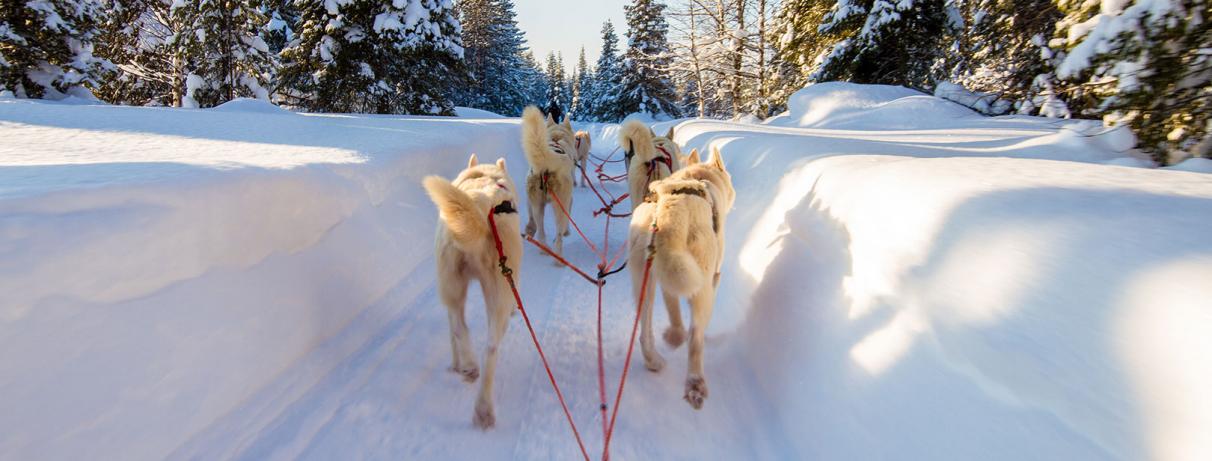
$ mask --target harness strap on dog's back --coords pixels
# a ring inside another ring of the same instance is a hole
[[[701,189],[688,187],[684,187],[670,191],[670,195],[692,195],[700,197],[707,201],[712,211],[712,225],[714,233],[719,234],[720,223],[718,211],[716,209],[714,201]],[[645,199],[646,202],[655,202],[657,199],[654,194],[649,194]]]

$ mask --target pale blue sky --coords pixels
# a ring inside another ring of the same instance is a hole
[[[572,74],[580,48],[584,45],[588,62],[592,65],[596,62],[601,46],[600,34],[602,23],[608,19],[613,23],[620,40],[620,47],[626,47],[624,13],[624,6],[630,2],[626,0],[590,0],[586,1],[566,0],[514,0],[519,26],[525,33],[528,44],[541,64],[549,51],[563,53],[567,73]]]

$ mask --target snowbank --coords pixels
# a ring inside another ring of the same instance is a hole
[[[209,111],[103,106],[67,106],[29,101],[0,101],[0,156],[0,366],[0,396],[0,458],[67,459],[84,457],[161,458],[241,403],[347,325],[387,291],[429,258],[434,211],[417,183],[426,173],[457,174],[469,152],[506,153],[518,179],[524,170],[513,121],[469,123],[452,119],[399,120],[388,117],[282,114],[256,101],[237,101]],[[342,360],[336,355],[307,362],[318,373]]]
[[[493,119],[506,118],[499,114],[485,110],[465,107],[455,107],[456,117],[465,118]]]
[[[789,120],[757,127],[723,122],[690,122],[679,128],[678,141],[689,147],[721,146],[739,191],[729,223],[730,238],[721,286],[710,333],[719,345],[742,356],[787,440],[783,458],[837,459],[1206,459],[1212,455],[1212,400],[1203,390],[1212,386],[1210,285],[1200,282],[1212,276],[1212,244],[1192,229],[1212,227],[1212,185],[1201,174],[1103,165],[1123,162],[1115,137],[1087,136],[1069,126],[1033,117],[968,117],[928,120],[911,131],[882,131],[889,119],[916,119],[922,106],[896,89],[846,87],[836,94],[804,90]]]

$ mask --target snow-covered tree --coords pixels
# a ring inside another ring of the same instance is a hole
[[[596,64],[592,88],[587,94],[588,103],[591,108],[590,116],[592,120],[604,122],[618,121],[626,115],[620,108],[620,102],[622,87],[622,64],[618,50],[618,37],[611,22],[607,20],[603,25],[601,32],[602,36],[602,46],[599,58]]]
[[[1049,72],[1049,62],[1045,57],[1048,53],[1043,46],[1048,40],[1061,16],[1053,0],[1022,0],[1011,2],[1000,0],[956,0],[951,14],[956,27],[949,50],[949,67],[947,79],[970,90],[986,93],[997,100],[1007,102],[996,110],[986,109],[985,112],[997,115],[1011,108],[1009,101],[1028,101],[1018,104],[1020,111],[1030,112],[1036,109],[1029,101],[1040,97],[1035,81],[1037,75]]]
[[[625,114],[636,112],[648,113],[656,117],[675,117],[680,115],[676,94],[668,73],[671,57],[667,36],[668,26],[664,16],[665,5],[652,0],[634,0],[625,8],[628,25],[628,47],[624,54],[621,90],[618,105],[618,113]]]
[[[548,86],[548,81],[543,66],[534,58],[533,54],[529,49],[522,54],[523,61],[522,84],[526,101],[526,105],[532,105],[541,106],[546,103],[546,98]]]
[[[1057,37],[1048,45],[1057,50],[1055,76],[1064,90],[1069,109],[1076,114],[1101,116],[1108,125],[1127,124],[1136,134],[1141,148],[1151,153],[1155,161],[1164,164],[1189,156],[1208,156],[1212,147],[1212,34],[1212,11],[1207,0],[1063,1],[1059,5],[1066,15],[1057,26]]]
[[[94,41],[101,32],[100,27],[104,21],[103,2],[99,0],[6,0],[0,3],[0,91],[11,91],[19,97],[58,99],[70,94],[88,92],[83,87],[96,84],[101,71],[108,67],[108,62],[94,55]]]
[[[272,79],[275,67],[274,58],[260,34],[268,20],[249,0],[197,0],[190,2],[174,2],[172,13],[184,27],[184,32],[171,37],[169,44],[186,64],[185,89],[181,105],[185,107],[211,107],[241,96],[269,100],[269,92],[266,87]]]
[[[830,44],[819,30],[824,18],[834,4],[834,0],[784,0],[779,6],[769,33],[774,50],[770,88],[770,98],[775,106],[782,107],[791,94],[805,86],[809,77],[815,70],[815,60]]]
[[[593,76],[586,59],[584,48],[582,47],[579,54],[577,65],[573,79],[572,86],[572,96],[570,110],[570,117],[579,120],[588,120],[586,114],[592,113],[592,103],[585,95],[592,91],[593,81]]]
[[[522,110],[529,102],[525,79],[526,65],[523,54],[526,49],[524,36],[517,25],[513,2],[509,0],[460,0],[457,5],[460,16],[465,61],[471,77],[469,84],[458,93],[459,104],[483,109],[510,116],[520,115]]]
[[[546,97],[545,112],[553,117],[558,121],[565,114],[570,102],[570,93],[562,56],[556,53],[548,53],[545,72],[548,84],[545,95]]]
[[[946,37],[949,25],[946,2],[942,0],[836,0],[819,29],[829,45],[818,57],[811,79],[815,81],[843,80],[861,83],[891,84],[929,90],[934,87],[946,58]]]
[[[308,0],[294,0],[301,19],[295,39],[282,53],[285,63],[282,71],[284,102],[314,111],[437,114],[453,114],[453,103],[450,97],[458,86],[466,81],[460,27],[450,0],[327,0],[323,2]]]
[[[267,44],[271,53],[277,56],[294,38],[295,34],[294,30],[299,20],[299,14],[291,0],[261,0],[261,13],[267,20],[260,33],[262,38]]]

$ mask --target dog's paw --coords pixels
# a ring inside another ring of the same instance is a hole
[[[473,423],[478,429],[485,430],[492,429],[495,425],[495,417],[493,409],[490,405],[483,405],[477,404],[474,416],[473,417]]]
[[[644,362],[645,366],[649,371],[654,372],[659,372],[664,368],[665,364],[665,360],[658,354],[654,354],[650,357],[645,355]]]
[[[563,236],[569,236],[571,232],[571,231],[566,229],[563,234]]]
[[[536,234],[537,226],[533,220],[528,222],[525,228],[525,235],[528,237],[532,237]]]
[[[708,389],[704,378],[695,376],[687,379],[684,398],[693,408],[697,410],[701,408],[705,400],[708,396]]]
[[[670,347],[675,349],[681,346],[685,342],[686,336],[686,329],[679,327],[670,326],[663,332],[663,338]]]
[[[470,383],[474,382],[478,379],[479,375],[479,371],[477,366],[473,365],[467,367],[459,368],[451,367],[449,370],[460,375],[465,382]]]

